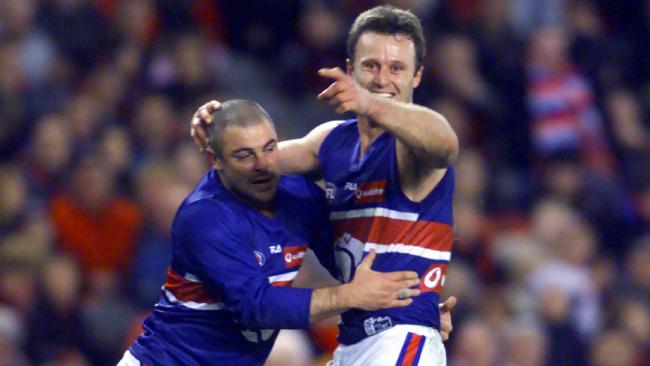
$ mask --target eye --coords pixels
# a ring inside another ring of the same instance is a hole
[[[254,155],[250,152],[242,151],[243,152],[238,152],[233,155],[233,156],[236,160],[243,161],[252,157]]]
[[[367,62],[362,64],[363,69],[367,71],[373,71],[377,70],[378,67],[376,63],[372,62]]]
[[[278,145],[274,143],[269,145],[264,148],[264,152],[272,152],[276,150],[277,146]]]
[[[400,64],[394,64],[390,66],[390,71],[393,73],[398,73],[404,70],[404,66]]]

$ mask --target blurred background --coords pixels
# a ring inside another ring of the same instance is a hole
[[[196,107],[211,99],[248,98],[259,102],[272,114],[282,139],[299,137],[321,122],[337,118],[329,107],[314,98],[329,83],[316,75],[318,67],[344,66],[346,33],[356,15],[377,1],[174,0],[0,0],[0,365],[113,365],[140,331],[140,324],[158,298],[170,255],[169,225],[179,204],[209,166],[189,138],[189,121]],[[444,297],[454,294],[460,302],[454,310],[454,332],[447,344],[449,365],[467,366],[518,365],[649,365],[650,336],[650,0],[401,0],[388,2],[413,11],[422,19],[428,42],[423,84],[416,90],[416,102],[444,113],[458,134],[462,145],[457,164],[455,215],[457,237]],[[291,331],[281,335],[270,365],[321,365],[335,346],[335,319],[316,324],[309,332]],[[306,264],[301,283],[326,283],[317,268]]]

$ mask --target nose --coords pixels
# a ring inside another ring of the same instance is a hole
[[[387,68],[385,67],[380,67],[374,75],[373,82],[376,86],[381,87],[382,87],[388,84],[389,78],[389,72]]]
[[[255,170],[261,171],[265,171],[269,169],[270,163],[270,158],[266,155],[268,154],[258,154],[255,163]]]

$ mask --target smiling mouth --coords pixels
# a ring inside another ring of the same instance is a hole
[[[382,98],[386,98],[388,99],[393,98],[395,94],[391,93],[381,92],[371,92],[372,94]]]

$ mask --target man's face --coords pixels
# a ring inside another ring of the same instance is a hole
[[[353,64],[349,59],[347,63],[348,73],[352,75],[358,83],[376,95],[408,103],[412,102],[413,90],[420,84],[423,68],[419,67],[416,71],[416,51],[413,41],[408,36],[400,34],[395,35],[383,34],[372,32],[365,32],[360,36],[356,45]]]
[[[277,164],[278,159],[277,144],[277,135],[272,125],[267,121],[262,121],[254,125],[246,127],[231,126],[226,128],[222,133],[221,153],[217,155],[214,161],[215,167],[219,172],[222,181],[226,187],[246,200],[250,201],[254,204],[266,205],[272,201],[275,195],[278,183]]]

